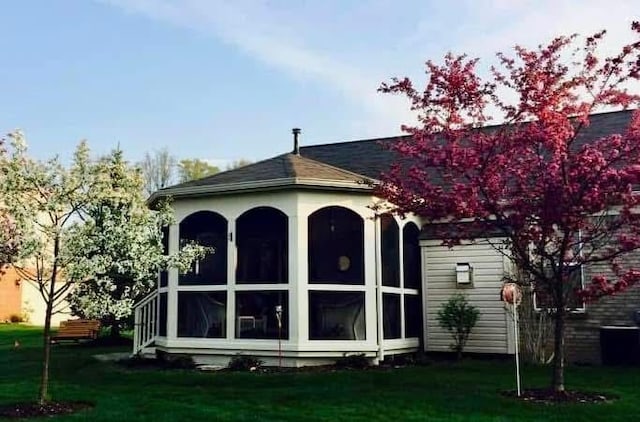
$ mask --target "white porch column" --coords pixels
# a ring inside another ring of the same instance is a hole
[[[177,331],[178,299],[177,294],[178,278],[179,276],[177,268],[168,268],[168,275],[167,318],[167,338],[169,341],[177,339]],[[172,224],[169,228],[169,254],[175,254],[179,252],[179,224]]]
[[[381,339],[378,339],[378,321],[380,313],[378,309],[379,292],[378,285],[378,267],[379,263],[377,258],[379,246],[378,229],[377,231],[378,219],[370,215],[362,215],[364,222],[364,252],[365,274],[365,305],[366,327],[366,338],[368,343],[375,344],[381,344]]]
[[[289,215],[289,317],[290,341],[294,344],[300,344],[308,341],[308,282],[307,278],[308,272],[308,265],[307,261],[308,247],[307,243],[308,233],[308,224],[306,214],[298,207],[295,215]]]
[[[399,263],[398,261],[399,269],[399,285],[401,289],[400,304],[401,338],[404,339],[406,338],[406,326],[405,299],[404,254],[404,223],[395,216],[393,217],[398,225],[399,233],[398,240],[399,244],[398,247]]]
[[[236,236],[236,228],[235,219],[228,219],[227,250],[227,307],[226,338],[231,340],[235,338],[236,301],[235,296],[236,274],[237,259]]]

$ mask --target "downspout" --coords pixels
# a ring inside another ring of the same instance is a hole
[[[377,324],[377,330],[378,348],[376,358],[379,363],[384,360],[383,331],[383,302],[381,273],[381,244],[380,221],[379,216],[375,213],[374,220],[374,241],[375,257],[374,261],[375,265],[376,300],[377,316],[376,315]]]

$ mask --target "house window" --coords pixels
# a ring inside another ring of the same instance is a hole
[[[413,223],[407,223],[403,229],[403,256],[404,288],[420,289],[421,285],[421,265],[419,239],[419,235],[420,231],[417,225]]]
[[[565,299],[566,309],[573,312],[585,312],[586,306],[582,298],[577,295],[578,291],[584,288],[584,266],[578,263],[576,257],[582,256],[582,249],[583,245],[580,232],[577,232],[577,240],[573,244],[569,260],[574,261],[566,263],[563,268],[563,274],[562,293]],[[533,288],[534,292],[533,298],[535,310],[554,310],[553,291],[548,289],[548,286],[534,282]],[[549,265],[544,268],[547,277],[551,276],[551,269]]]
[[[267,283],[288,283],[288,219],[286,215],[277,209],[269,207],[259,207],[250,210],[241,215],[236,221],[238,261],[236,276],[237,283],[242,284]]]
[[[360,285],[364,284],[364,221],[357,213],[342,207],[333,206],[320,209],[309,216],[308,221],[308,240],[309,283],[324,284],[343,284]]]
[[[382,281],[383,286],[400,287],[400,275],[399,230],[398,225],[393,217],[389,214],[385,214],[380,217],[381,237]]]
[[[289,309],[288,293],[285,289],[276,291],[240,291],[236,292],[236,338],[263,339],[289,339],[288,331]],[[281,325],[279,327],[277,311],[278,308],[282,310],[281,319]]]
[[[357,292],[314,291],[309,291],[309,339],[314,340],[366,340],[365,321],[365,292]]]
[[[165,337],[167,336],[167,317],[168,293],[159,293],[159,308],[158,317],[159,321],[158,332],[158,336]]]
[[[192,292],[182,291],[178,293],[178,308],[177,333],[178,337],[218,338],[222,338],[226,337],[226,314],[227,292]]]
[[[383,293],[383,331],[384,339],[392,339],[401,338],[401,317],[402,319],[400,301],[401,295],[397,294]]]
[[[579,264],[570,264],[565,267],[565,272],[566,282],[563,283],[563,293],[566,299],[566,309],[570,311],[577,312],[585,311],[586,307],[584,300],[577,295],[577,291],[584,288],[584,267]],[[551,310],[555,309],[551,291],[547,291],[546,286],[534,284],[534,309],[538,311],[545,310]]]
[[[179,276],[179,285],[219,285],[227,283],[227,220],[219,214],[209,211],[201,211],[190,215],[181,222],[179,227],[180,237],[180,245],[183,246],[191,241],[200,245],[212,248],[213,252],[209,253],[203,258],[194,262],[190,271]]]

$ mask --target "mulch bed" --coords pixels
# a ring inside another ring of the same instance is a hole
[[[501,392],[501,395],[528,402],[547,404],[572,403],[608,403],[620,398],[612,394],[595,392],[575,391],[571,391],[557,392],[552,389],[529,389],[521,391],[521,396],[518,398],[516,391],[511,390]]]
[[[48,402],[42,405],[38,403],[29,402],[12,404],[0,406],[0,417],[4,418],[15,419],[47,417],[70,414],[79,411],[94,408],[93,404],[88,402],[74,401],[64,402]]]

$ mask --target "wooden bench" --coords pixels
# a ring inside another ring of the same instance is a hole
[[[100,321],[94,320],[75,319],[73,320],[61,321],[57,334],[51,338],[51,342],[54,343],[65,340],[73,340],[77,342],[80,340],[92,340],[97,338],[100,328]]]

